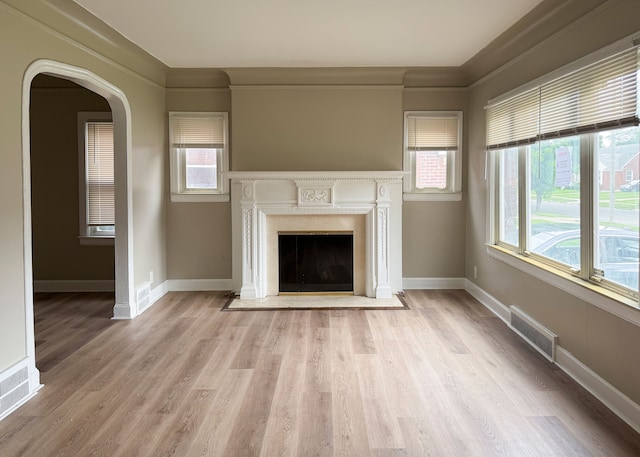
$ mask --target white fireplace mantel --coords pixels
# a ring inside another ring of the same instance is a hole
[[[268,294],[267,279],[270,268],[278,268],[267,260],[268,241],[267,228],[270,218],[279,216],[340,215],[362,215],[366,218],[364,271],[366,296],[374,298],[388,298],[402,290],[402,180],[405,174],[401,171],[340,171],[318,172],[250,172],[230,172],[225,175],[231,180],[233,263],[233,281],[235,290],[240,292],[240,299],[265,298]]]

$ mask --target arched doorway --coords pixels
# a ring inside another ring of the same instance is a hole
[[[113,311],[113,319],[129,319],[135,317],[136,313],[133,285],[133,252],[131,168],[131,110],[125,94],[107,81],[88,70],[49,60],[39,60],[28,66],[23,79],[22,118],[22,135],[24,242],[25,315],[27,342],[27,356],[29,368],[29,388],[32,393],[39,387],[39,373],[35,365],[35,346],[33,304],[33,287],[31,197],[30,130],[30,103],[31,83],[38,74],[45,74],[69,80],[92,91],[106,99],[111,109],[114,126],[114,170],[115,192],[115,305]]]

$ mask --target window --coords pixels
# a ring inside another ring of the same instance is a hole
[[[487,146],[490,156],[493,197],[493,230],[490,243],[543,266],[548,271],[569,277],[596,290],[611,292],[638,302],[640,201],[638,188],[625,183],[629,176],[637,175],[640,150],[640,129],[637,114],[637,52],[634,48],[579,69],[501,101],[490,103],[487,109]]]
[[[227,186],[222,174],[228,170],[227,113],[201,113],[169,112],[171,156],[171,201],[228,201],[228,193]]]
[[[79,170],[79,213],[80,217],[79,236],[81,244],[112,244],[115,233],[114,160],[114,131],[110,112],[79,112],[78,117]]]
[[[461,200],[461,152],[462,112],[405,112],[404,169],[409,175],[404,182],[405,200]]]

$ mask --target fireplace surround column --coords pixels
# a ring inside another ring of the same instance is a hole
[[[256,281],[256,274],[258,262],[257,256],[256,241],[257,213],[255,199],[255,188],[253,180],[245,182],[241,182],[242,194],[240,204],[242,219],[242,287],[240,292],[241,298],[253,299],[258,297]]]
[[[387,182],[377,180],[377,195],[375,215],[377,228],[375,232],[378,238],[375,243],[376,247],[376,265],[377,283],[375,293],[375,298],[391,298],[393,293],[390,284],[389,271],[390,267],[389,262],[389,213],[391,205],[389,186]]]

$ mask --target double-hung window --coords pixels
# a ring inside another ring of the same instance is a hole
[[[82,244],[112,244],[115,232],[114,139],[114,130],[110,112],[79,112],[78,118],[79,170],[79,212],[80,218],[79,239]]]
[[[462,112],[409,111],[405,113],[404,123],[405,127],[404,146],[404,169],[407,173],[404,183],[404,200],[459,200],[461,196],[461,170]]]
[[[171,201],[228,201],[228,187],[223,177],[223,173],[228,170],[228,130],[227,125],[228,117],[227,113],[213,112],[170,112],[169,117],[170,126],[171,182]]]
[[[629,177],[639,175],[640,133],[638,113],[638,53],[635,47],[553,78],[503,99],[491,102],[487,108],[487,146],[490,159],[493,197],[492,231],[490,243],[543,266],[548,271],[568,278],[602,293],[614,293],[632,302],[638,300],[640,200],[637,188],[625,187]]]

